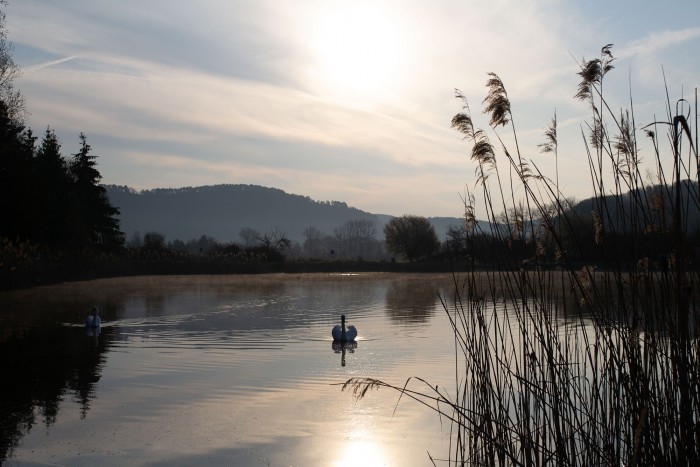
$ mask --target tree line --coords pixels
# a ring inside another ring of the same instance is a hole
[[[432,257],[439,252],[440,243],[434,228],[426,218],[408,215],[392,219],[384,228],[384,241],[377,240],[375,222],[365,219],[350,220],[334,229],[332,236],[309,226],[304,232],[305,241],[302,246],[290,241],[284,232],[277,230],[263,234],[251,229],[241,230],[242,243],[219,244],[206,235],[186,243],[180,240],[165,244],[165,237],[157,232],[149,232],[127,244],[119,223],[119,208],[111,205],[104,187],[100,185],[101,175],[97,167],[97,159],[83,132],[79,136],[79,146],[76,152],[67,157],[62,153],[62,145],[53,128],[47,127],[40,140],[23,121],[26,114],[24,97],[13,85],[20,72],[12,57],[12,46],[7,37],[4,12],[0,11],[0,226],[1,255],[4,259],[15,256],[3,264],[13,270],[30,251],[36,259],[46,252],[59,256],[63,253],[112,253],[133,258],[145,257],[149,259],[166,256],[171,252],[181,255],[201,255],[205,253],[240,261],[283,261],[289,256],[337,260],[370,260],[403,259],[411,262]],[[333,203],[347,207],[344,203]]]
[[[111,204],[105,189],[100,183],[102,177],[97,167],[97,159],[83,132],[78,137],[78,151],[67,156],[63,154],[61,142],[52,128],[48,126],[39,139],[24,122],[26,114],[24,98],[13,85],[20,71],[12,58],[12,47],[6,36],[4,13],[0,10],[0,274],[9,277],[18,269],[31,270],[36,264],[25,265],[29,260],[44,261],[47,257],[99,257],[107,252],[113,258],[149,261],[208,257],[243,263],[283,262],[289,258],[340,261],[406,261],[439,260],[449,257],[487,262],[503,255],[518,256],[525,260],[536,255],[538,236],[517,226],[507,236],[496,232],[471,233],[466,225],[454,226],[448,231],[446,241],[441,243],[434,228],[425,217],[406,215],[391,219],[383,228],[383,239],[378,239],[375,221],[361,218],[346,221],[328,234],[311,225],[305,229],[303,244],[292,242],[279,228],[264,234],[250,228],[240,230],[241,243],[221,244],[207,234],[189,241],[177,240],[167,243],[165,237],[157,232],[148,232],[127,242],[119,224],[119,208]],[[138,272],[138,265],[123,271]]]
[[[119,210],[110,204],[105,191],[99,184],[101,176],[96,167],[96,157],[91,152],[86,136],[81,133],[79,150],[68,159],[61,154],[61,145],[53,129],[47,128],[38,146],[31,130],[18,121],[13,120],[6,104],[0,101],[0,146],[2,153],[0,168],[0,235],[13,241],[26,241],[43,246],[54,252],[65,251],[103,250],[113,251],[123,246],[124,236],[119,227],[118,216]]]
[[[407,215],[390,220],[384,227],[384,241],[376,239],[377,227],[374,221],[366,219],[349,220],[334,229],[333,234],[325,234],[312,225],[302,232],[306,240],[301,244],[290,240],[284,231],[276,228],[266,234],[250,227],[242,228],[239,233],[240,242],[221,243],[211,236],[205,235],[185,241],[178,239],[167,241],[165,235],[158,232],[134,233],[126,243],[128,248],[145,252],[153,252],[195,255],[200,256],[227,256],[247,260],[284,261],[289,258],[323,260],[384,261],[391,259],[405,260],[410,262],[431,258],[440,253],[441,244],[434,228],[425,217]]]
[[[4,12],[0,12],[0,235],[6,244],[27,242],[53,251],[110,250],[122,247],[124,239],[117,217],[120,210],[110,205],[104,188],[99,185],[100,177],[95,158],[84,134],[79,134],[79,150],[68,158],[62,155],[60,142],[54,131],[48,126],[39,144],[31,129],[23,124],[26,113],[24,98],[13,84],[21,71],[12,58],[12,46],[7,37]]]

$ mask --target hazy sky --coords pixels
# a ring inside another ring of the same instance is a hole
[[[338,200],[367,211],[392,215],[461,216],[463,209],[459,194],[474,186],[474,165],[468,158],[468,146],[450,126],[451,117],[462,108],[453,93],[457,87],[468,97],[474,119],[486,129],[488,121],[481,112],[488,71],[499,73],[510,96],[523,155],[554,175],[552,157],[538,153],[544,130],[556,109],[560,133],[560,182],[568,196],[590,197],[587,163],[580,131],[589,113],[585,104],[575,100],[580,60],[599,57],[601,46],[612,42],[616,68],[606,84],[616,107],[628,104],[631,85],[638,128],[665,115],[664,71],[671,100],[692,96],[700,81],[700,1],[634,1],[334,0],[189,0],[11,0],[6,8],[9,37],[15,46],[14,60],[24,69],[18,86],[27,99],[30,126],[40,135],[48,125],[57,130],[65,156],[77,152],[79,132],[84,132],[93,147],[104,183],[126,185],[139,189],[241,183],[275,187],[318,200]]]

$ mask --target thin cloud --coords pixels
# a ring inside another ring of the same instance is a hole
[[[337,199],[364,209],[399,214],[419,210],[430,216],[460,211],[459,191],[474,178],[465,143],[450,127],[451,116],[460,110],[452,89],[459,88],[468,96],[476,122],[488,122],[481,110],[487,71],[501,75],[510,96],[525,156],[540,154],[537,145],[556,107],[563,135],[570,127],[573,141],[562,141],[561,161],[570,161],[560,181],[580,197],[586,196],[581,167],[580,122],[586,115],[586,106],[575,101],[578,65],[571,55],[594,55],[604,43],[615,42],[618,68],[630,68],[641,76],[634,104],[642,111],[659,98],[648,87],[657,81],[661,58],[682,72],[680,79],[696,79],[698,70],[692,59],[700,28],[672,29],[676,20],[657,9],[627,11],[632,15],[654,15],[652,26],[643,31],[614,29],[614,20],[598,21],[601,9],[588,3],[551,0],[521,2],[444,0],[432,3],[391,0],[354,2],[361,11],[380,11],[393,37],[381,37],[381,28],[372,28],[386,46],[401,45],[378,85],[352,88],[352,76],[340,76],[323,66],[323,54],[333,54],[335,49],[314,44],[321,26],[342,2],[307,0],[297,2],[245,1],[188,3],[172,0],[106,2],[97,6],[92,0],[26,0],[11,3],[7,12],[10,39],[37,53],[18,84],[27,98],[33,127],[56,126],[59,134],[96,136],[101,145],[95,147],[105,182],[148,187],[240,182],[274,186],[318,199]],[[367,66],[350,43],[341,42],[336,45],[358,61],[356,68]],[[628,76],[623,71],[618,78],[621,103],[627,101]],[[685,50],[685,62],[673,54]]]
[[[657,54],[669,48],[681,45],[700,38],[700,27],[695,27],[678,30],[668,30],[650,33],[644,37],[633,41],[628,45],[623,47],[616,52],[620,57],[639,56],[647,56],[651,54]]]
[[[136,61],[122,62],[118,65],[134,69],[134,74],[128,77],[120,73],[86,72],[82,70],[45,70],[39,67],[23,79],[30,88],[44,87],[44,96],[63,96],[60,103],[53,108],[50,115],[58,117],[77,132],[85,130],[85,122],[99,122],[99,126],[111,128],[116,135],[125,134],[142,139],[164,140],[174,138],[195,144],[206,134],[222,137],[252,136],[277,140],[300,141],[314,144],[372,149],[388,157],[434,163],[439,161],[429,155],[438,147],[429,132],[431,128],[419,119],[414,123],[412,118],[400,109],[392,109],[393,115],[377,111],[365,111],[327,102],[302,91],[267,84],[215,76]],[[116,64],[116,57],[91,58],[97,62]],[[148,120],[160,122],[157,127],[143,124]],[[174,133],[173,127],[183,128]]]
[[[58,65],[66,63],[79,58],[78,56],[72,56],[54,60],[45,62],[25,68],[25,71],[30,73],[52,67]]]

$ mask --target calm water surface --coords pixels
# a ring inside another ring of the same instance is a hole
[[[8,465],[55,464],[86,465],[369,466],[432,466],[428,454],[444,459],[449,448],[449,424],[442,425],[434,412],[405,399],[396,407],[398,395],[388,390],[373,392],[359,402],[337,385],[354,376],[373,377],[401,386],[409,376],[419,376],[449,389],[453,384],[455,342],[437,293],[450,294],[453,289],[451,275],[316,275],[139,277],[62,284],[0,294],[0,358],[3,374],[0,392],[0,457]],[[329,331],[343,313],[359,332],[357,347],[343,352],[333,348]],[[98,305],[104,323],[98,336],[88,336],[82,323],[93,305]]]

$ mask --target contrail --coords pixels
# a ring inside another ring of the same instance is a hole
[[[70,61],[74,59],[78,58],[78,56],[70,56],[67,57],[42,63],[40,64],[25,68],[25,70],[30,72],[32,71],[36,71],[56,65]]]

